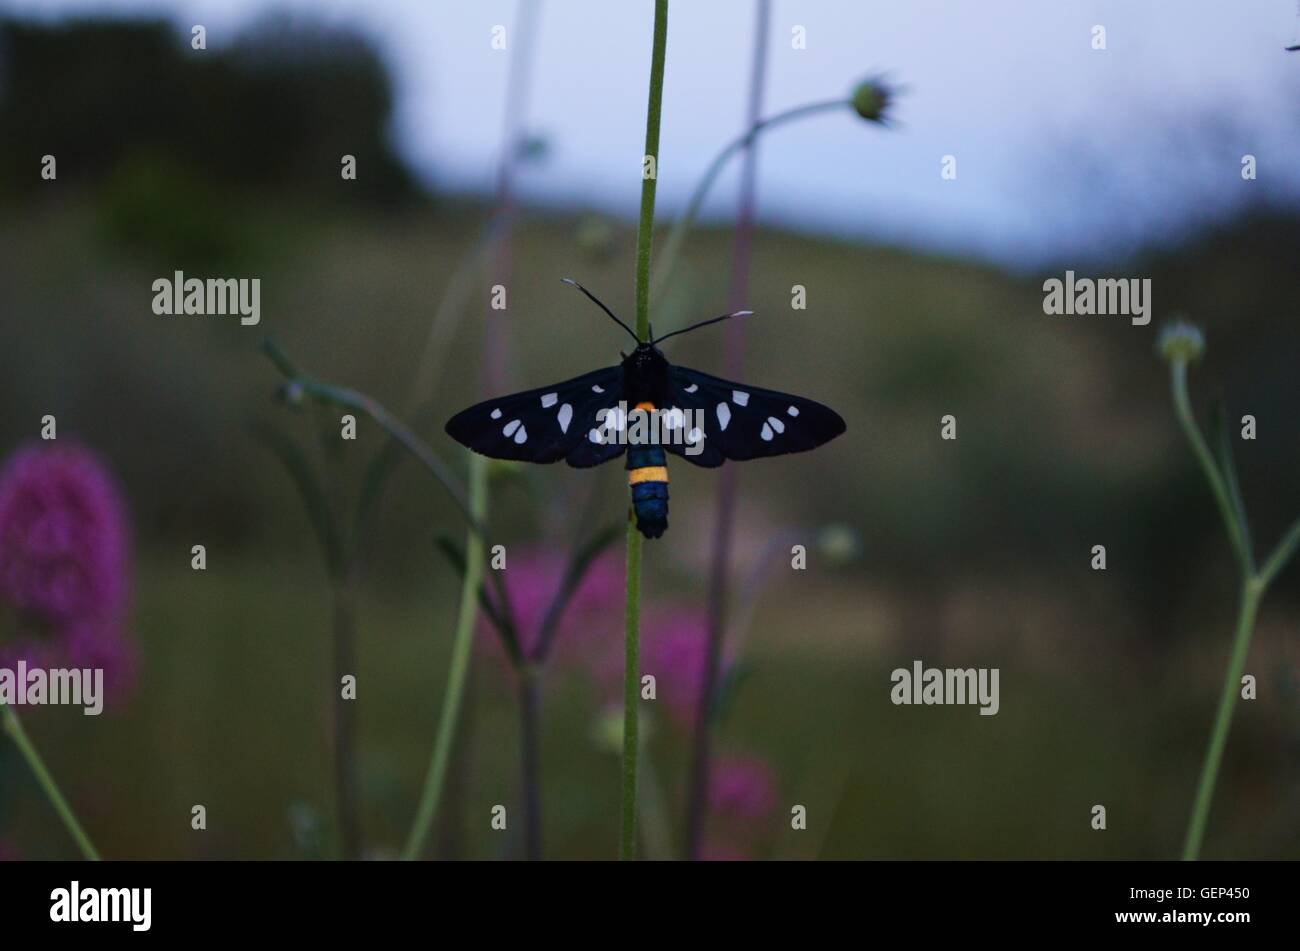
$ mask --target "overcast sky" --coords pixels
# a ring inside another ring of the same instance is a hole
[[[822,116],[775,131],[762,142],[759,185],[760,217],[783,225],[975,255],[1022,266],[1179,232],[1189,217],[1213,216],[1250,199],[1300,202],[1300,54],[1282,51],[1297,39],[1297,0],[802,0],[773,0],[765,113],[845,93],[867,73],[883,69],[906,87],[892,131],[870,127],[847,114]],[[399,102],[393,134],[400,150],[419,172],[441,188],[488,190],[499,146],[509,53],[491,49],[492,28],[504,24],[510,44],[518,0],[0,0],[0,9],[36,15],[96,12],[155,14],[206,26],[213,47],[270,10],[289,9],[357,28],[373,38],[393,68]],[[548,140],[549,156],[523,173],[521,191],[536,200],[634,215],[638,196],[652,13],[650,0],[539,0],[541,7],[527,125]],[[754,0],[674,0],[671,7],[659,187],[661,210],[678,208],[716,150],[740,131],[753,42]],[[735,178],[722,180],[709,210],[725,216],[735,199]],[[1257,156],[1258,181],[1242,181],[1241,157]],[[957,157],[956,181],[939,176],[945,154]],[[1092,50],[1093,26],[1106,27],[1106,50]],[[805,28],[807,49],[792,49],[793,27]]]

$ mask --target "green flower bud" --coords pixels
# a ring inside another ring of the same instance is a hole
[[[895,97],[895,91],[879,77],[871,77],[861,82],[854,90],[851,101],[854,109],[860,117],[868,121],[884,124],[888,122],[888,111]]]
[[[1171,362],[1194,362],[1203,354],[1205,347],[1205,338],[1201,330],[1185,320],[1180,320],[1165,327],[1159,335],[1157,349],[1164,359]]]

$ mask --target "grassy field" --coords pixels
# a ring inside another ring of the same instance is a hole
[[[1210,356],[1193,378],[1198,394],[1225,388],[1232,412],[1257,414],[1261,437],[1240,445],[1242,475],[1260,536],[1269,543],[1300,506],[1293,421],[1295,336],[1280,316],[1289,259],[1252,254],[1247,235],[1295,226],[1268,222],[1145,262],[1161,294],[1154,324],[1044,317],[1038,281],[966,262],[767,232],[757,238],[746,380],[827,401],[848,419],[849,434],[819,452],[744,467],[737,558],[743,575],[770,539],[786,531],[814,543],[821,526],[840,523],[860,535],[863,551],[852,565],[776,571],[764,580],[742,656],[748,670],[723,723],[721,747],[765,758],[776,776],[779,809],[762,822],[720,831],[744,854],[784,857],[1170,857],[1178,851],[1228,646],[1234,598],[1231,565],[1211,501],[1175,428],[1153,336],[1170,309],[1186,305],[1210,330]],[[35,438],[43,414],[57,415],[60,435],[100,450],[118,472],[133,511],[138,558],[132,624],[141,650],[138,686],[121,707],[95,722],[67,710],[32,712],[29,725],[105,854],[126,857],[303,857],[331,853],[329,605],[324,570],[290,480],[247,430],[250,420],[270,421],[309,446],[312,420],[273,401],[278,376],[257,347],[270,334],[316,375],[367,391],[405,415],[435,309],[482,220],[476,209],[439,205],[400,217],[246,204],[229,209],[230,244],[248,257],[163,260],[172,241],[135,222],[128,246],[110,200],[86,196],[24,207],[0,221],[2,448]],[[405,465],[386,493],[361,591],[358,713],[368,853],[392,856],[404,840],[434,734],[458,585],[433,541],[463,532],[452,507],[422,471]],[[1296,581],[1292,570],[1266,604],[1250,659],[1261,699],[1240,705],[1204,856],[1295,858],[1300,852],[1297,776]],[[616,361],[620,337],[561,277],[577,277],[624,313],[631,305],[631,234],[615,223],[608,248],[585,246],[578,218],[525,219],[516,246],[507,315],[511,386],[537,386]],[[618,761],[600,742],[606,694],[581,671],[561,669],[546,679],[543,761],[546,854],[608,858],[616,846]],[[489,829],[490,807],[518,805],[516,712],[508,675],[484,652],[476,661],[467,724],[434,854],[492,857],[518,854],[517,827]],[[626,504],[621,470],[551,469],[507,475],[494,492],[494,537],[510,545],[566,546],[577,528],[618,521]],[[702,611],[715,473],[674,467],[672,531],[646,550],[649,601]],[[457,326],[441,327],[428,438],[460,465],[440,422],[479,398],[480,323],[494,279],[485,269]],[[263,323],[152,315],[150,281],[173,270],[261,277]],[[974,707],[906,707],[889,703],[890,671],[921,658],[927,665],[1001,668],[1001,713],[981,718]],[[681,730],[651,709],[647,851],[661,855],[678,849],[685,746]],[[706,232],[691,240],[686,263],[654,322],[660,332],[725,309],[727,236]],[[71,855],[71,845],[11,754],[0,759],[0,829],[28,857]],[[365,420],[335,468],[348,493],[382,435]],[[671,358],[707,371],[719,367],[721,334],[674,340]],[[208,570],[190,570],[190,546],[207,545]],[[789,808],[807,806],[808,830],[790,830]],[[1107,545],[1108,570],[1091,571],[1089,550]],[[208,830],[190,830],[192,805],[207,806]],[[938,438],[943,415],[957,416],[958,440]],[[791,285],[808,288],[808,310],[791,310]],[[1108,808],[1106,831],[1089,828],[1094,803]]]

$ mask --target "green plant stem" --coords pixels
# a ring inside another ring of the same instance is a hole
[[[531,664],[525,664],[517,670],[519,694],[521,787],[524,811],[525,846],[524,853],[527,860],[536,861],[542,858],[542,810],[541,806],[540,757],[541,686],[539,669]]]
[[[626,547],[625,666],[624,689],[624,721],[622,763],[622,792],[619,857],[622,861],[636,858],[637,834],[638,707],[639,699],[639,620],[642,538],[629,512]],[[656,0],[644,154],[654,158],[654,175],[643,175],[636,252],[636,334],[642,342],[649,337],[649,284],[662,105],[663,83],[667,33],[668,0]]]
[[[1171,366],[1171,389],[1176,415],[1211,488],[1241,569],[1241,591],[1236,626],[1220,699],[1205,756],[1184,842],[1183,860],[1195,860],[1199,855],[1212,803],[1219,770],[1229,734],[1259,606],[1268,587],[1300,545],[1300,519],[1289,528],[1260,569],[1256,570],[1246,513],[1236,481],[1230,446],[1224,441],[1222,468],[1216,463],[1193,415],[1187,387],[1187,360],[1175,359]]]
[[[333,646],[334,678],[333,723],[335,783],[339,828],[339,852],[344,859],[355,860],[362,857],[361,801],[357,759],[357,714],[355,702],[342,697],[342,681],[345,676],[356,675],[356,568],[350,565],[342,576],[333,580]]]
[[[639,724],[638,717],[639,692],[639,614],[642,538],[637,528],[634,518],[629,518],[627,529],[626,572],[624,716],[622,766],[622,788],[621,831],[619,857],[622,861],[636,858],[637,834],[637,816]]]
[[[483,530],[482,522],[474,518],[464,490],[456,477],[426,442],[376,400],[362,393],[323,382],[301,372],[273,340],[267,339],[263,344],[264,351],[290,383],[299,387],[304,394],[325,402],[359,411],[367,415],[383,428],[422,464],[447,491],[474,531],[481,534]]]
[[[1242,584],[1242,592],[1231,654],[1227,667],[1219,704],[1204,761],[1183,849],[1183,860],[1193,861],[1198,857],[1212,801],[1219,768],[1224,752],[1239,691],[1257,611],[1266,586],[1256,577],[1244,577]]]
[[[1234,553],[1245,575],[1253,576],[1255,571],[1253,554],[1245,544],[1245,534],[1240,524],[1227,486],[1193,415],[1187,388],[1187,362],[1183,360],[1174,360],[1171,371],[1171,389],[1177,417],[1209,483],[1229,536]]]
[[[403,852],[403,859],[413,860],[421,854],[440,800],[454,738],[470,660],[474,626],[484,561],[485,545],[483,535],[471,527],[467,532],[465,569],[460,595],[459,609],[447,682],[434,745],[416,815]],[[477,454],[469,453],[469,513],[472,524],[482,525],[486,517],[487,501],[487,459]]]
[[[837,99],[814,102],[790,109],[756,122],[744,133],[726,145],[713,160],[697,183],[683,213],[673,224],[660,255],[653,288],[653,298],[658,301],[673,272],[686,236],[692,228],[705,199],[717,178],[732,157],[744,150],[760,133],[796,120],[839,109],[852,108],[852,99],[842,97]]]
[[[13,740],[46,796],[55,809],[85,858],[91,861],[100,861],[99,854],[70,807],[25,731],[16,713],[6,704],[0,704],[4,730]]]
[[[644,155],[654,158],[654,175],[642,175],[642,183],[636,253],[636,334],[642,341],[648,339],[649,329],[650,270],[657,178],[659,171],[659,147],[668,9],[668,0],[656,0],[651,71],[649,88]]]
[[[1273,552],[1259,571],[1257,576],[1263,586],[1267,586],[1271,583],[1300,545],[1300,520],[1296,520],[1284,535]]]

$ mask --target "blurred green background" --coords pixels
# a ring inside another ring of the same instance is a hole
[[[978,263],[761,229],[755,239],[746,381],[824,400],[848,419],[847,435],[815,453],[748,464],[742,470],[736,573],[744,578],[770,540],[788,534],[810,546],[809,570],[765,574],[741,653],[747,673],[720,723],[718,746],[768,762],[779,807],[717,847],[740,855],[794,858],[1171,858],[1180,844],[1229,645],[1235,598],[1234,566],[1210,496],[1172,419],[1167,370],[1153,350],[1160,319],[1182,309],[1207,331],[1209,352],[1191,380],[1202,414],[1221,390],[1231,419],[1255,415],[1259,439],[1234,443],[1257,539],[1269,546],[1300,509],[1296,303],[1300,217],[1262,205],[1237,219],[1115,263],[1110,273],[1153,278],[1158,320],[1139,328],[1120,318],[1045,318],[1039,274],[1009,274]],[[435,312],[490,215],[486,205],[419,189],[385,141],[391,93],[381,61],[360,39],[322,29],[265,30],[196,64],[168,23],[4,24],[6,79],[0,98],[0,452],[36,439],[43,414],[108,459],[130,498],[136,554],[132,627],[141,654],[138,685],[118,709],[95,720],[69,708],[26,712],[29,728],[102,851],[113,858],[306,857],[332,853],[329,584],[306,515],[282,466],[249,432],[253,420],[276,425],[308,449],[338,413],[289,409],[274,399],[280,376],[258,348],[268,334],[319,377],[364,391],[407,418]],[[383,497],[359,592],[358,713],[366,854],[394,855],[409,828],[442,697],[459,581],[434,544],[464,529],[444,493],[422,470],[404,461]],[[510,387],[534,387],[615,362],[622,335],[558,278],[577,277],[623,315],[632,313],[633,225],[562,208],[522,212],[514,238],[505,331]],[[1204,857],[1300,858],[1297,569],[1292,565],[1266,600],[1250,655],[1260,699],[1239,705],[1210,823]],[[618,829],[618,760],[599,740],[608,692],[580,670],[558,667],[545,677],[542,762],[547,856],[610,858]],[[509,672],[486,650],[475,655],[463,741],[430,855],[497,858],[519,854],[519,829],[490,830],[490,807],[518,808],[517,721]],[[621,520],[627,502],[621,467],[510,472],[494,480],[493,542],[562,552],[582,530]],[[716,472],[674,465],[671,532],[645,549],[648,604],[703,611]],[[435,338],[434,411],[416,427],[462,472],[465,457],[440,431],[446,416],[485,396],[479,374],[492,269],[484,266]],[[1001,713],[982,718],[973,707],[893,707],[888,674],[919,659],[932,666],[1001,668]],[[262,321],[153,315],[151,282],[174,271],[261,278]],[[71,857],[74,849],[11,748],[0,749],[0,838],[26,858]],[[731,234],[697,232],[656,323],[660,332],[725,309]],[[647,758],[671,844],[680,835],[686,735],[651,709]],[[351,492],[384,434],[366,419],[330,465]],[[722,333],[704,332],[670,344],[671,360],[720,372]],[[835,565],[815,546],[826,525],[845,525],[862,538],[857,558]],[[340,154],[359,156],[359,182],[339,181]],[[58,155],[58,183],[38,178],[44,153]],[[808,807],[808,831],[790,830],[791,805]],[[791,285],[809,288],[808,310],[790,309]],[[622,612],[612,610],[602,636],[619,643]],[[1092,545],[1107,545],[1108,570],[1090,570]],[[194,803],[208,808],[208,831],[189,828]],[[955,443],[938,438],[945,413],[959,420]],[[1105,833],[1088,825],[1094,803],[1109,809]],[[193,544],[207,546],[208,570],[190,570]]]

